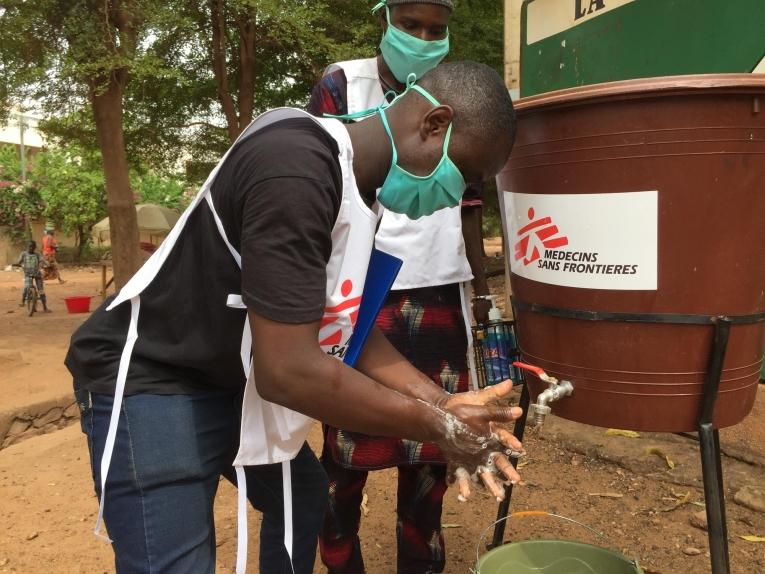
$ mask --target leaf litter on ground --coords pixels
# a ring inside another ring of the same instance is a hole
[[[645,454],[655,455],[663,459],[666,463],[669,469],[675,469],[675,464],[673,461],[664,451],[657,447],[651,447],[645,450]]]
[[[609,428],[605,431],[605,435],[610,436],[620,436],[628,438],[640,438],[640,434],[637,432],[629,430]]]

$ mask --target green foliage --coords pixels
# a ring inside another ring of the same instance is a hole
[[[325,38],[325,50],[317,63],[317,67],[322,70],[329,64],[333,62],[372,57],[376,55],[382,32],[379,21],[379,17],[371,14],[371,8],[377,3],[355,0],[325,0],[323,9],[317,10],[316,23],[323,31]]]
[[[483,63],[492,67],[502,76],[504,59],[503,50],[503,2],[496,0],[461,0],[456,3],[456,8],[450,22],[450,60],[471,60]]]
[[[139,198],[138,203],[149,203],[166,207],[173,209],[180,210],[184,209],[188,203],[188,197],[182,184],[178,181],[171,178],[163,177],[152,171],[149,171],[142,175],[134,175],[131,179],[131,186],[136,192]]]
[[[111,252],[111,246],[98,246],[89,244],[78,247],[73,247],[61,246],[57,252],[56,258],[58,262],[67,264],[76,263],[84,264],[97,262],[109,257],[108,256]]]
[[[288,105],[302,107],[306,104],[312,88],[328,64],[334,61],[375,54],[369,33],[378,34],[374,19],[368,14],[371,3],[348,0],[311,1],[297,0],[171,0],[162,18],[152,22],[153,43],[146,49],[166,73],[159,75],[134,75],[126,93],[126,140],[131,164],[164,169],[177,162],[182,148],[193,159],[192,172],[198,161],[206,164],[218,158],[232,142],[226,128],[232,121],[222,102],[221,91],[229,98],[239,130],[253,117],[270,108]],[[220,9],[219,25],[224,32],[219,48],[224,54],[223,65],[216,69],[214,63],[213,5]],[[252,53],[245,56],[248,33],[252,42]]]
[[[29,221],[38,217],[42,214],[44,207],[43,201],[35,188],[28,183],[23,185],[19,184],[9,187],[0,188],[0,227],[4,228],[5,234],[15,243],[30,237]]]
[[[501,237],[503,233],[502,229],[501,214],[499,209],[497,189],[494,181],[485,183],[483,191],[482,229],[484,238],[495,237]]]
[[[48,117],[39,127],[58,146],[76,145],[79,150],[97,150],[99,145],[90,104],[90,92],[103,90],[109,74],[122,74],[124,89],[124,140],[131,173],[158,174],[189,167],[186,178],[193,185],[201,182],[216,159],[230,144],[212,60],[212,4],[220,5],[228,93],[238,112],[250,105],[254,115],[272,107],[287,105],[304,106],[316,81],[328,63],[375,55],[381,32],[378,16],[370,14],[374,0],[122,0],[57,0],[1,1],[5,9],[0,21],[0,111],[10,103],[33,99],[39,102]],[[475,59],[502,71],[502,3],[495,0],[459,0],[450,24],[451,59]],[[158,184],[159,176],[152,175],[147,182],[133,176],[134,188],[144,200],[163,204],[165,196],[171,204],[179,197],[177,188],[167,189]],[[244,33],[253,32],[252,93],[242,90]],[[121,28],[107,25],[96,17],[104,5],[118,5],[130,25]]]
[[[0,145],[0,181],[5,181],[20,182],[20,158],[18,148],[14,145],[6,144],[4,145]]]
[[[119,2],[88,0],[54,0],[12,1],[2,2],[4,11],[0,20],[0,59],[5,91],[0,90],[0,95],[15,103],[30,99],[40,102],[51,115],[66,115],[88,104],[89,93],[104,91],[112,73],[123,75],[146,74],[157,71],[156,62],[143,47],[150,41],[150,33],[145,23],[153,19],[162,10],[164,3],[153,0],[126,0]],[[102,17],[106,8],[111,8],[108,19]]]
[[[79,246],[88,243],[92,226],[106,215],[106,195],[103,175],[100,168],[100,159],[96,153],[83,151],[73,146],[60,149],[43,151],[36,155],[35,162],[30,175],[30,182],[37,190],[44,203],[43,214],[48,221],[54,222],[57,228],[67,233],[75,233]]]

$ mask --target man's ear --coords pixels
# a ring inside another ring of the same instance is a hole
[[[420,136],[423,141],[432,136],[442,137],[452,122],[454,113],[450,105],[440,105],[428,111],[428,112],[423,118],[420,128]]]

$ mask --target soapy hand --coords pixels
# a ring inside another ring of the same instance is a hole
[[[454,394],[438,402],[434,407],[441,417],[444,429],[444,440],[437,441],[447,459],[459,486],[461,499],[466,499],[470,493],[469,483],[471,476],[475,481],[479,476],[488,489],[500,500],[504,497],[504,491],[496,479],[499,474],[514,484],[521,478],[507,457],[517,457],[525,454],[521,443],[508,431],[499,425],[516,419],[523,413],[519,407],[488,406],[509,394],[512,388],[512,381],[508,380],[479,391]]]

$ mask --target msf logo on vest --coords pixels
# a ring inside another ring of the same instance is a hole
[[[349,279],[343,282],[340,289],[340,293],[344,299],[339,303],[331,307],[326,307],[320,324],[319,339],[319,344],[327,354],[342,359],[347,351],[347,347],[358,317],[361,296],[350,297],[353,287],[353,282]]]
[[[520,229],[517,233],[518,240],[514,247],[514,261],[522,260],[525,267],[539,259],[545,251],[560,248],[569,244],[567,236],[560,234],[559,228],[554,224],[549,216],[535,219],[534,207],[529,207],[527,215],[530,222]]]

